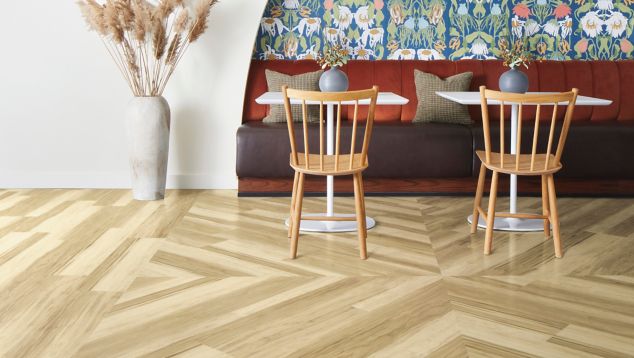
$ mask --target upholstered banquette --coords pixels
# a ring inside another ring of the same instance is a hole
[[[351,90],[378,85],[381,91],[394,92],[409,99],[409,104],[402,106],[377,106],[376,123],[369,154],[370,165],[366,173],[366,191],[371,193],[472,193],[475,188],[475,178],[479,165],[474,150],[483,148],[480,107],[472,105],[469,110],[474,124],[470,126],[440,123],[411,123],[416,111],[417,101],[414,80],[414,68],[443,77],[469,71],[474,73],[471,89],[476,91],[481,84],[496,90],[499,76],[506,70],[500,61],[491,60],[431,61],[351,61],[342,69],[348,74]],[[526,72],[530,81],[530,91],[564,91],[576,87],[582,95],[598,97],[613,100],[611,106],[597,107],[578,106],[575,111],[563,159],[564,168],[558,175],[558,189],[563,194],[634,194],[634,61],[544,61],[533,63]],[[290,192],[292,172],[288,164],[289,144],[286,123],[266,124],[261,122],[268,112],[268,106],[256,104],[255,99],[268,90],[264,70],[269,69],[287,74],[297,74],[320,69],[314,61],[254,61],[251,65],[244,102],[243,123],[237,133],[237,171],[240,195],[252,195]],[[539,192],[539,184],[528,180],[520,182],[520,192]],[[307,184],[307,191],[323,191],[324,184],[320,181]],[[353,186],[339,180],[336,187],[339,192],[350,192]],[[534,108],[525,107],[523,118],[530,120],[534,114]],[[490,110],[493,120],[499,119],[498,110]],[[344,140],[351,139],[344,126]],[[351,112],[343,112],[344,119],[351,116]],[[530,145],[528,138],[521,143]]]

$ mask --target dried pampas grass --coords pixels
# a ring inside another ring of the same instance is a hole
[[[154,18],[153,23],[152,32],[153,38],[152,36],[152,41],[154,48],[154,55],[157,60],[161,59],[164,54],[167,41],[166,34],[165,26],[163,22],[160,18]]]
[[[181,39],[180,34],[176,34],[178,35],[175,35],[171,42],[167,52],[166,63],[170,65],[175,65],[177,57],[178,51],[181,45]]]
[[[131,4],[131,8],[133,12],[134,20],[134,36],[137,41],[142,42],[146,41],[146,35],[151,32],[151,20],[152,12],[149,5],[144,1],[137,0],[133,0]]]
[[[123,25],[119,17],[119,13],[116,6],[116,3],[113,1],[105,4],[103,14],[107,30],[111,35],[113,40],[117,43],[122,43],[125,35]]]
[[[219,0],[160,0],[156,5],[146,0],[105,0],[100,3],[95,0],[79,0],[78,5],[85,20],[90,29],[96,31],[101,37],[109,53],[136,96],[158,96],[162,94],[166,84],[189,45],[200,37],[207,29],[207,19],[211,9]]]
[[[218,0],[202,0],[197,4],[195,14],[195,21],[190,34],[189,38],[189,42],[193,42],[199,38],[203,34],[207,27],[207,20],[211,7],[216,4]]]
[[[90,27],[101,35],[104,36],[108,35],[108,31],[104,16],[104,7],[93,0],[88,0],[84,2],[79,2],[80,9],[85,20],[89,25]]]
[[[176,20],[174,24],[174,30],[179,34],[183,32],[187,26],[189,21],[189,15],[188,11],[182,11],[181,13]]]

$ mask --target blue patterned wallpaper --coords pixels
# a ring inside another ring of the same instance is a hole
[[[453,60],[469,58],[480,59],[496,58],[501,41],[515,41],[527,36],[531,50],[537,59],[595,59],[612,60],[633,58],[634,0],[389,0],[269,0],[255,45],[254,59],[310,59],[315,57],[325,43],[347,38],[349,55],[354,59],[449,59]]]

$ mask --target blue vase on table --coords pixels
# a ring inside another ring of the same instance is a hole
[[[321,76],[319,80],[319,87],[322,92],[340,92],[347,91],[349,84],[348,78],[346,74],[335,66],[324,72]]]
[[[529,87],[529,81],[527,76],[524,72],[517,70],[514,66],[511,69],[505,72],[500,76],[499,81],[499,87],[502,92],[523,93],[527,92]]]

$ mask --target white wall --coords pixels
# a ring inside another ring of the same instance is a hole
[[[131,94],[95,33],[88,32],[74,1],[15,1],[4,4],[0,30],[2,46],[0,53],[0,188],[76,187],[81,188],[127,188],[130,184],[123,117],[123,112]],[[172,108],[172,128],[168,174],[168,188],[236,188],[235,165],[235,132],[241,121],[245,83],[255,38],[266,0],[224,0],[212,9],[209,27],[204,36],[190,47],[175,73],[164,94]]]

